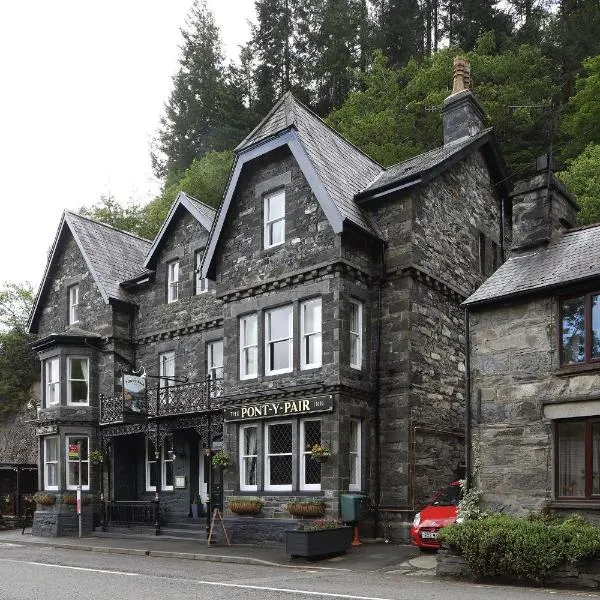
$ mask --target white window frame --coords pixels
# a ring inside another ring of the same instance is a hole
[[[172,392],[167,389],[174,385],[173,380],[175,376],[175,351],[169,351],[165,352],[159,353],[158,357],[159,363],[159,378],[158,382],[159,392],[164,398],[167,403],[170,402]]]
[[[75,284],[68,287],[68,297],[69,319],[69,325],[79,323],[79,284]]]
[[[304,419],[300,420],[300,430],[299,434],[301,443],[298,445],[300,452],[300,462],[299,485],[299,489],[302,491],[321,491],[321,483],[315,484],[310,484],[306,483],[306,467],[307,461],[311,461],[311,449],[306,447],[307,446],[305,438],[305,424],[308,422],[318,422],[322,425],[321,419]]]
[[[88,459],[81,461],[82,474],[86,468],[87,472],[87,478],[88,484],[81,487],[82,490],[89,490],[90,488],[89,481],[90,483],[89,453],[89,437],[85,435],[75,434],[65,436],[65,452],[66,474],[66,489],[71,490],[76,490],[78,487],[78,482],[70,482],[70,463],[78,464],[80,460],[73,460],[69,459],[69,445],[72,443],[71,440],[83,439],[87,440]]]
[[[363,303],[355,300],[350,300],[351,306],[355,308],[358,322],[357,325],[357,330],[353,329],[354,322],[352,308],[350,312],[349,336],[350,340],[350,366],[355,369],[362,370],[363,354]],[[356,345],[358,349],[357,356],[353,358],[353,349]]]
[[[174,260],[167,263],[167,303],[173,303],[178,301],[179,297],[179,260]]]
[[[202,251],[196,251],[195,256],[195,295],[199,295],[208,292],[208,279],[201,276],[202,255]]]
[[[317,368],[322,366],[322,302],[321,297],[300,303],[300,340],[301,370]],[[318,328],[311,331],[307,331],[305,324],[305,315],[307,308],[318,306],[320,318],[318,324]],[[311,337],[319,340],[320,347],[320,351],[316,361],[312,363],[308,362],[308,346]]]
[[[285,190],[281,189],[269,194],[265,195],[264,200],[264,248],[266,249],[281,245],[285,243]],[[282,211],[282,216],[271,218],[271,203],[274,201],[281,201],[283,210]],[[283,223],[283,232],[281,241],[273,242],[273,229],[274,225],[281,222]]]
[[[67,356],[67,404],[71,406],[89,406],[90,390],[90,362],[88,357],[78,356]],[[87,396],[85,402],[73,402],[72,397],[71,383],[76,381],[85,381],[87,385]],[[73,360],[80,360],[85,361],[86,367],[87,379],[74,379],[71,377],[72,365]]]
[[[174,478],[175,480],[174,463],[175,457],[167,452],[167,440],[164,440],[163,442],[161,454],[161,467],[160,471],[161,491],[174,491]],[[171,486],[166,484],[167,479],[167,475],[166,471],[168,462],[172,465],[173,473]]]
[[[265,491],[292,491],[293,487],[294,457],[293,447],[294,441],[294,421],[270,421],[265,424],[264,449],[264,471],[265,475],[264,480],[264,487]],[[292,438],[292,447],[290,453],[269,453],[269,444],[271,427],[277,425],[283,425],[281,424],[289,425]],[[290,475],[292,480],[290,484],[270,484],[271,475],[270,472],[270,456],[291,456],[291,471]]]
[[[59,405],[61,397],[60,380],[60,357],[54,357],[45,360],[45,391],[44,406],[46,407]],[[55,400],[51,402],[49,401],[51,394],[52,390],[54,393]]]
[[[349,454],[350,458],[349,463],[350,468],[349,479],[349,491],[362,491],[362,420],[357,418],[351,418],[350,423],[351,430],[350,441],[354,440],[355,447],[349,447]],[[355,435],[351,435],[353,431]],[[351,459],[355,457],[354,461]]]
[[[218,397],[221,395],[224,370],[223,363],[223,339],[215,340],[207,343],[206,348],[207,372],[207,376],[210,381],[209,385],[211,397]],[[215,358],[219,353],[214,351],[220,346],[220,359]]]
[[[146,491],[156,491],[156,485],[151,485],[151,465],[156,464],[158,461],[154,452],[152,458],[149,451],[150,439],[146,437],[145,442],[145,456],[146,474],[145,483]],[[157,478],[162,476],[161,472],[157,470]]]
[[[276,375],[291,372],[293,371],[293,305],[290,304],[271,309],[265,311],[265,320],[264,324],[265,332],[265,375]],[[270,319],[272,314],[283,310],[288,311],[288,336],[280,338],[270,338]],[[270,369],[273,348],[273,344],[287,341],[288,359],[289,366],[281,369]]]
[[[44,438],[44,490],[59,490],[59,480],[60,474],[59,470],[60,456],[60,438],[57,436],[49,436]],[[56,485],[50,485],[48,482],[49,479],[48,474],[49,466],[53,466],[56,469],[55,476]],[[56,456],[55,460],[49,460],[49,444],[54,443]]]
[[[239,367],[240,371],[240,379],[244,380],[256,378],[258,374],[258,317],[257,313],[252,313],[239,318],[239,323],[240,363]],[[246,372],[247,361],[246,359],[250,352],[254,352],[254,360],[255,368],[253,372]],[[248,327],[253,327],[255,331],[255,343],[251,344],[247,344],[247,333]]]
[[[240,475],[240,491],[258,491],[258,472],[259,450],[259,429],[257,425],[242,425],[239,429],[239,453]],[[245,438],[245,431],[255,429],[256,441],[256,454],[245,454]],[[247,459],[251,459],[254,458],[256,462],[256,467],[257,471],[255,484],[249,484],[245,483],[246,477]]]

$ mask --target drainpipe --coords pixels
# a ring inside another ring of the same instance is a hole
[[[471,380],[470,357],[470,317],[468,308],[465,308],[465,367],[466,373],[465,392],[466,396],[465,409],[465,464],[465,487],[468,491],[472,485],[471,460],[471,434],[472,426],[471,403]]]

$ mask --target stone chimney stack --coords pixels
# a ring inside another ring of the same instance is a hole
[[[546,155],[537,159],[537,173],[516,183],[510,197],[512,202],[512,253],[519,253],[548,243],[561,235],[567,229],[574,227],[576,223],[576,215],[579,209],[575,199],[562,183],[556,179],[552,171],[552,162]]]
[[[485,120],[485,112],[474,96],[471,90],[470,65],[464,57],[455,57],[454,63],[453,90],[451,95],[445,99],[443,107],[443,125],[444,145],[466,136],[473,136],[484,128]]]

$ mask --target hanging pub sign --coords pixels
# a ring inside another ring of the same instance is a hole
[[[123,385],[124,407],[127,410],[135,412],[142,412],[145,405],[146,389],[146,378],[130,374],[123,374]]]
[[[235,421],[241,421],[254,419],[290,416],[320,412],[324,412],[333,410],[333,397],[330,395],[316,397],[257,403],[251,403],[233,407],[224,408],[223,417],[224,421],[228,422]]]
[[[55,425],[47,425],[41,426],[36,428],[35,431],[36,436],[39,436],[55,434],[57,433],[58,429],[57,425],[53,424]]]
[[[68,459],[71,460],[78,460],[79,458],[79,444],[69,444],[68,447]]]

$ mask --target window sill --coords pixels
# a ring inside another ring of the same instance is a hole
[[[600,361],[595,363],[586,363],[574,365],[569,365],[560,367],[555,373],[558,376],[569,376],[576,375],[581,373],[590,372],[600,371]]]
[[[550,503],[550,508],[557,509],[570,509],[568,510],[577,509],[600,509],[600,498],[593,498],[595,499],[585,500],[580,499],[572,500],[555,500]]]

